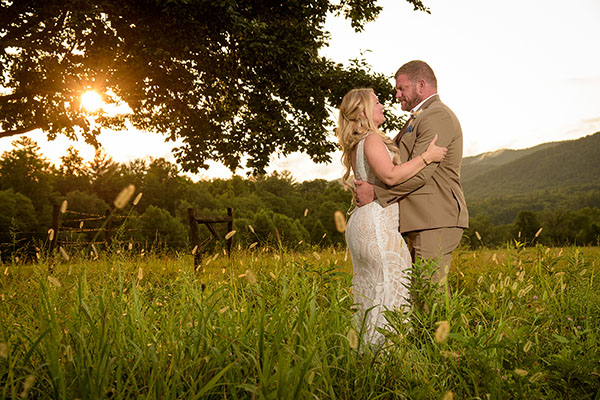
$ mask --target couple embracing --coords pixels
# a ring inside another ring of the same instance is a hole
[[[437,92],[437,81],[433,71],[424,61],[411,61],[401,67],[395,74],[396,98],[400,101],[402,110],[411,112],[411,116],[398,135],[392,140],[380,131],[379,127],[385,120],[383,108],[372,89],[352,89],[342,100],[336,133],[343,151],[342,161],[346,169],[344,182],[353,170],[356,188],[354,192],[358,207],[354,210],[347,224],[346,238],[353,262],[353,290],[355,302],[358,306],[357,320],[364,330],[363,336],[367,342],[380,343],[383,336],[374,328],[386,326],[384,310],[401,308],[408,304],[408,270],[417,259],[436,262],[437,268],[432,280],[442,283],[450,266],[452,251],[458,246],[464,228],[468,227],[468,214],[460,180],[460,167],[462,159],[462,132],[458,120],[452,111],[442,103]]]

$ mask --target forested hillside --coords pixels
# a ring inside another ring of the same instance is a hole
[[[463,181],[467,181],[478,175],[481,175],[498,167],[509,163],[515,160],[543,149],[553,147],[563,142],[552,142],[538,145],[530,148],[518,150],[508,149],[502,149],[491,152],[484,153],[474,156],[463,158],[461,169],[461,177]]]
[[[502,163],[494,168],[490,168],[492,164],[487,162],[479,166],[470,160],[465,166],[465,174],[463,174],[463,184],[467,197],[475,199],[512,195],[520,195],[546,189],[556,190],[558,187],[567,190],[583,185],[589,185],[600,184],[600,166],[598,152],[600,148],[600,132],[577,140],[556,143],[550,146],[540,146],[520,152],[511,153],[517,158],[510,161]],[[475,175],[470,167],[474,167],[481,170],[485,168],[488,170]]]
[[[597,161],[600,148],[600,132],[577,140],[548,143],[524,150],[502,150],[464,159],[462,168],[463,184],[470,214],[470,229],[466,232],[470,244],[500,245],[508,240],[518,239],[520,232],[522,240],[537,240],[552,244],[574,243],[581,244],[597,244],[600,236],[600,166]],[[480,234],[481,240],[477,238],[476,231]],[[540,227],[542,231],[535,238]]]

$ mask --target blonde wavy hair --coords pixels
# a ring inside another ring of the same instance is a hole
[[[392,140],[376,127],[373,121],[373,103],[371,95],[374,91],[370,88],[359,88],[350,90],[344,97],[340,106],[336,135],[342,150],[342,156],[341,161],[345,168],[342,185],[346,188],[354,192],[354,188],[347,182],[352,170],[352,156],[354,149],[359,142],[369,134],[374,133],[380,136],[386,145],[394,154],[393,160],[396,165],[399,161],[399,150]]]

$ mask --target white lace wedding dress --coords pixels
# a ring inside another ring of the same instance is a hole
[[[405,241],[399,232],[398,206],[394,204],[384,208],[377,200],[354,210],[348,222],[345,237],[352,256],[353,268],[353,289],[354,301],[357,305],[356,322],[359,328],[363,328],[362,337],[366,342],[380,345],[384,338],[375,328],[385,327],[387,322],[383,312],[387,309],[391,310],[399,309],[408,304],[408,280],[407,269],[411,267],[411,257]],[[376,177],[370,168],[364,152],[364,139],[357,144],[355,178],[374,184]]]

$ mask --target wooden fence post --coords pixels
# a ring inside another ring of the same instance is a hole
[[[229,207],[227,209],[227,217],[196,217],[195,213],[193,208],[188,208],[188,217],[190,225],[190,238],[192,247],[196,249],[194,260],[196,267],[201,264],[202,258],[202,249],[200,248],[206,241],[200,244],[197,224],[201,223],[205,224],[213,236],[217,239],[221,238],[213,225],[215,223],[227,223],[228,232],[233,231],[233,209]],[[227,244],[227,254],[230,256],[232,244],[232,236],[226,240]]]
[[[227,223],[227,225],[228,233],[232,231],[233,229],[233,210],[230,206],[227,209],[227,214],[230,220]],[[231,237],[227,239],[227,250],[228,256],[230,255],[231,251],[233,236],[231,236]]]
[[[200,247],[197,222],[195,215],[195,212],[193,208],[188,208],[188,216],[190,227],[190,237],[191,243],[193,250],[195,247],[194,262],[194,266],[197,267],[202,263],[202,253]]]
[[[108,208],[105,212],[106,222],[105,228],[105,232],[104,236],[105,236],[106,245],[107,249],[109,249],[111,245],[112,241],[111,229],[111,222],[110,220],[111,212]]]
[[[50,242],[49,253],[52,253],[56,246],[58,238],[59,228],[59,222],[60,208],[58,204],[54,204],[53,207],[52,226],[53,232],[53,236],[51,241]]]

